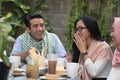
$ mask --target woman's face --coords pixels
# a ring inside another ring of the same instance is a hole
[[[110,35],[115,46],[116,44],[117,46],[115,35],[114,28],[114,24],[113,22],[112,29],[112,30]]]
[[[76,31],[82,39],[87,40],[89,37],[90,39],[90,33],[86,27],[82,20],[79,20],[76,25]]]

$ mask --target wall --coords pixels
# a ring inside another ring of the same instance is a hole
[[[44,14],[47,15],[49,20],[50,25],[53,26],[54,32],[59,36],[62,41],[63,39],[63,38],[65,30],[65,24],[67,20],[67,15],[70,8],[73,0],[45,0],[45,2],[48,6],[47,10],[46,8]],[[120,5],[119,7],[120,2],[120,0],[117,4],[117,6],[113,11],[112,15],[114,16],[109,19],[111,19],[115,16],[120,16]],[[96,4],[96,1],[95,0],[91,0],[90,3],[92,4],[88,7],[91,8],[95,8]],[[104,0],[103,7],[101,8],[104,8],[105,2]],[[111,24],[113,23],[109,22],[110,25],[113,25]]]
[[[67,20],[67,16],[73,0],[43,0],[48,6],[49,7],[44,10],[44,14],[48,16],[48,19],[50,24],[53,28],[55,33],[59,36],[62,41],[63,39],[63,38],[65,30],[65,25]],[[120,16],[120,8],[119,3],[120,5],[120,0],[119,1],[117,4],[117,6],[113,11],[113,15],[112,13],[113,17],[111,19],[115,16]],[[11,3],[10,2],[8,6],[8,3],[2,5],[7,7],[3,10],[5,10],[9,11],[13,10],[15,5],[14,5]],[[37,0],[26,0],[26,1],[34,10],[35,6],[36,5],[34,5]],[[91,4],[89,8],[95,8],[96,4],[95,6],[96,0],[91,0],[91,2],[90,0]],[[111,22],[108,23],[111,25]],[[20,30],[16,33],[20,34],[18,33]],[[11,7],[10,8],[10,9],[7,8]],[[17,34],[16,36],[18,36]]]
[[[55,33],[59,36],[61,40],[63,40],[63,36],[65,31],[65,24],[67,20],[67,15],[70,8],[69,9],[70,5],[70,1],[72,0],[45,0],[45,5],[46,3],[48,5],[48,9],[47,7],[44,12],[45,14],[45,16],[46,14],[49,20],[50,25],[53,27]]]

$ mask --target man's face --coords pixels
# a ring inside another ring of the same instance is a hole
[[[35,19],[31,19],[30,22],[30,28],[27,27],[27,30],[36,41],[40,41],[43,37],[45,29],[44,20],[41,18],[33,18]]]

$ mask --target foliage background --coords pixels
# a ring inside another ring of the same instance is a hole
[[[73,48],[70,47],[72,47],[73,35],[73,27],[74,23],[77,18],[77,17],[85,15],[89,15],[94,17],[97,21],[102,35],[103,37],[111,46],[112,48],[112,44],[110,36],[110,27],[112,26],[111,21],[112,23],[113,14],[112,16],[113,11],[116,7],[118,4],[117,5],[118,1],[119,0],[92,0],[94,1],[94,5],[92,8],[93,3],[91,3],[91,0],[73,0],[72,5],[70,11],[68,15],[68,22],[66,24],[65,42],[66,42],[65,45],[67,51],[69,51]]]
[[[68,20],[66,24],[65,31],[64,40],[62,40],[65,47],[67,51],[71,50],[72,41],[73,33],[73,26],[74,22],[78,16],[89,15],[93,16],[97,21],[99,25],[101,32],[102,36],[112,45],[110,37],[110,33],[109,29],[111,25],[112,20],[113,16],[112,18],[114,12],[113,12],[117,5],[119,0],[70,0],[72,6],[70,6],[68,17]],[[43,14],[45,8],[50,7],[45,4],[45,0],[0,0],[0,14],[1,16],[5,16],[9,14],[11,16],[5,20],[11,23],[10,24],[12,27],[12,31],[8,34],[11,35],[15,38],[23,32],[25,27],[24,26],[23,21],[23,17],[27,14],[33,12],[41,12],[39,13]],[[53,27],[48,24],[50,23],[47,23],[47,29],[48,31],[52,31],[53,29]],[[46,15],[46,21],[48,22],[48,19]]]
[[[43,12],[44,8],[48,7],[47,6],[44,2],[44,0],[1,0],[0,5],[0,15],[3,16],[8,15],[6,14],[11,14],[10,18],[7,19],[8,22],[11,22],[12,28],[12,30],[10,34],[14,36],[12,37],[16,37],[15,38],[22,33],[25,29],[24,29],[25,27],[23,23],[23,18],[28,14],[34,12],[38,12],[42,14],[43,16]],[[48,23],[45,24],[49,27],[46,28],[50,31],[52,31],[51,25],[50,27],[48,24]],[[45,17],[47,23],[47,18],[45,15]],[[33,3],[30,3],[31,2]]]

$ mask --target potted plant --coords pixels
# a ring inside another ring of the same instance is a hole
[[[7,77],[11,66],[10,63],[9,58],[6,51],[9,50],[9,43],[15,40],[9,35],[9,33],[12,29],[12,28],[9,22],[5,22],[4,19],[6,18],[2,17],[0,19],[0,79],[3,80],[7,80]]]

